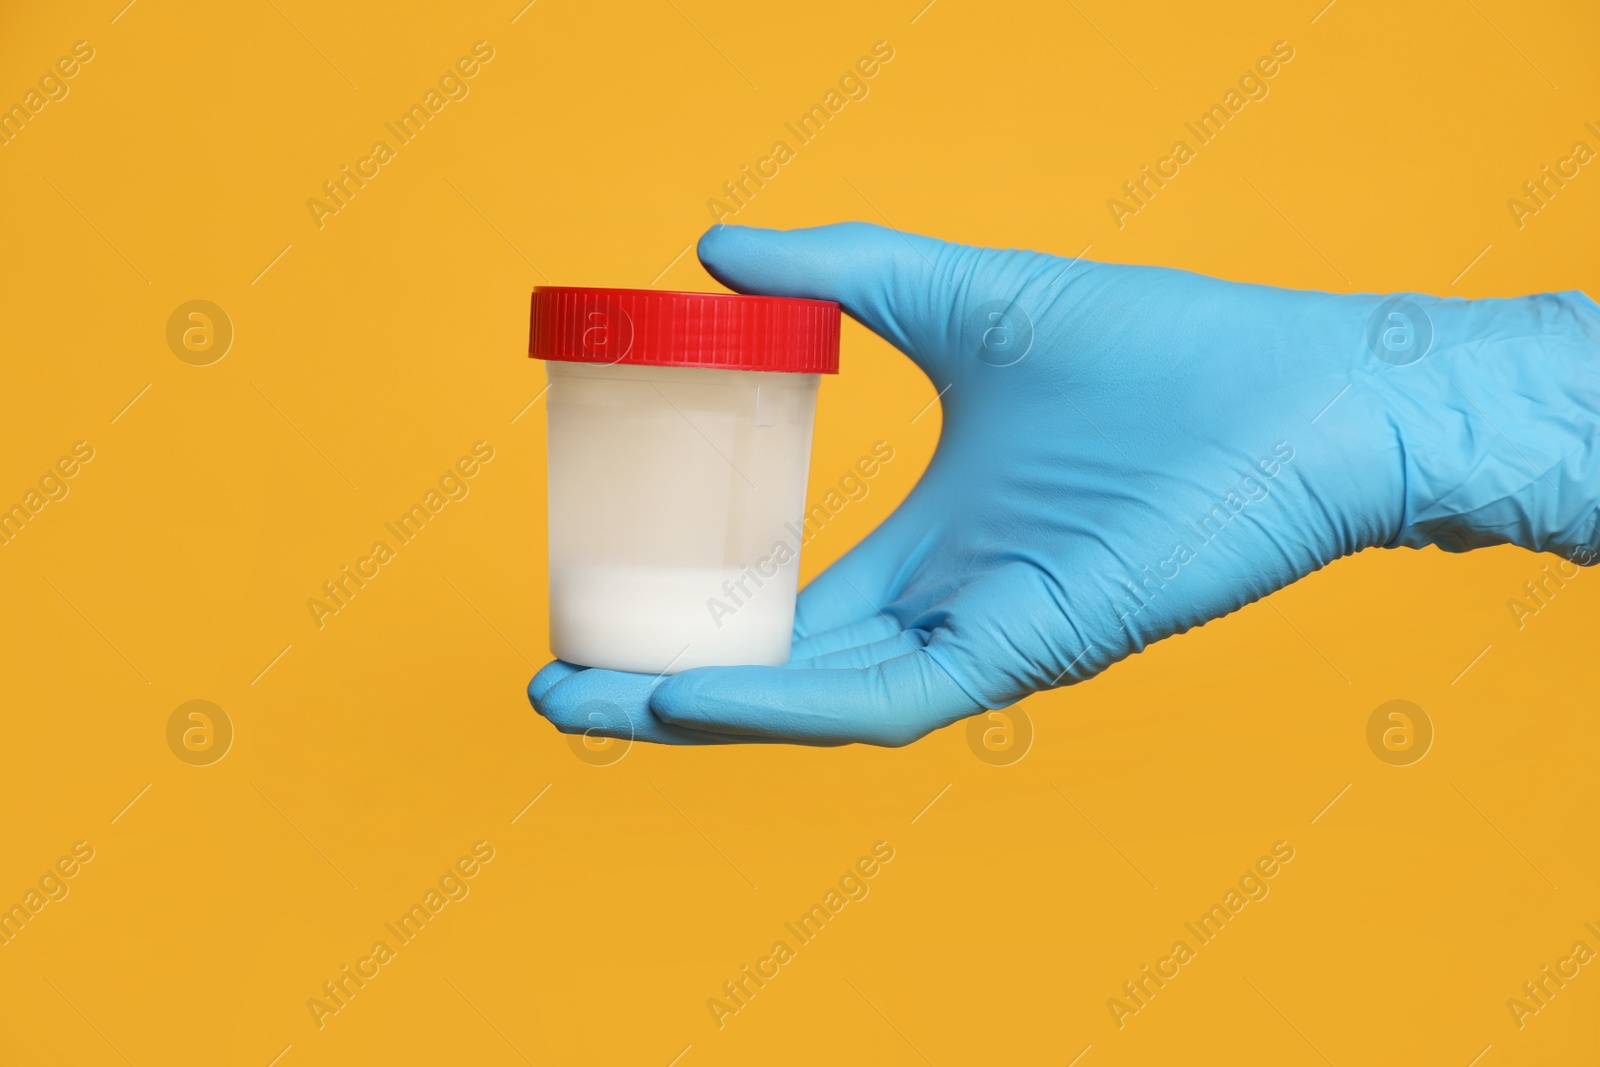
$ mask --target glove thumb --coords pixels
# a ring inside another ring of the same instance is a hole
[[[719,282],[740,293],[830,300],[913,359],[936,384],[947,382],[952,339],[961,328],[961,298],[968,290],[985,251],[856,221],[788,231],[728,225],[713,226],[700,240],[697,251],[702,264]]]

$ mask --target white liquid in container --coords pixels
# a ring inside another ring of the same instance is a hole
[[[656,674],[709,665],[782,664],[789,658],[818,374],[549,361],[549,552],[552,649],[559,659],[587,666]]]
[[[757,587],[750,571],[737,568],[662,567],[646,569],[590,564],[551,568],[552,632],[561,634],[558,656],[580,662],[601,657],[618,669],[670,674],[697,666],[740,664],[782,664],[788,660],[795,599],[795,576],[789,568]],[[739,591],[741,577],[748,597]]]

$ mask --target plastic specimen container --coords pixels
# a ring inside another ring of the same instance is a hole
[[[537,287],[532,300],[530,355],[547,362],[550,641],[557,658],[586,666],[659,675],[700,666],[785,663],[790,652],[816,395],[821,373],[838,373],[839,305],[816,300],[645,290]]]

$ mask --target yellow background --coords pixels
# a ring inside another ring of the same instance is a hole
[[[714,288],[688,248],[709,221],[706,202],[882,39],[895,57],[737,218],[774,227],[861,218],[969,242],[1169,265],[1284,286],[1483,295],[1597,286],[1600,179],[1591,166],[1519,230],[1505,202],[1600,120],[1600,16],[1592,4],[1473,2],[994,5],[966,0],[768,5],[706,1],[366,4],[102,2],[11,6],[0,19],[0,102],[16,101],[79,39],[96,55],[0,155],[5,214],[0,502],[18,501],[76,440],[96,456],[0,555],[5,707],[0,902],[18,900],[79,839],[96,855],[0,954],[0,1062],[99,1064],[507,1064],[992,1063],[1573,1064],[1600,1056],[1600,965],[1591,964],[1519,1031],[1505,1003],[1600,921],[1594,700],[1600,579],[1586,571],[1518,631],[1506,604],[1546,561],[1523,552],[1368,552],[1074,688],[1024,701],[1033,746],[1009,767],[980,761],[959,725],[903,750],[635,747],[607,767],[587,762],[527,706],[523,686],[545,655],[543,370],[525,357],[527,292],[537,283]],[[805,552],[807,577],[844,552],[908,492],[937,439],[931,388],[905,360],[852,322],[841,375],[822,390],[812,488],[819,495],[880,438],[898,457]],[[1281,39],[1296,57],[1152,204],[1118,231],[1104,203]],[[305,604],[480,439],[496,450],[471,487],[319,632]],[[1297,854],[1221,936],[1119,1031],[1105,1005],[1279,839]],[[719,1031],[706,1005],[879,839],[896,849],[870,888]],[[480,839],[496,858],[320,1031],[306,1004]],[[320,231],[305,204],[481,39],[495,58]],[[1415,700],[1435,725],[1433,749],[1414,766],[1387,766],[1366,747],[1367,717],[1389,699]],[[224,307],[237,336],[220,363],[191,367],[167,348],[167,317],[191,298]],[[223,707],[236,735],[220,763],[187,766],[166,745],[167,718],[193,698]]]

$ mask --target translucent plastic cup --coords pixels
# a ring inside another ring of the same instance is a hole
[[[831,302],[712,294],[544,287],[534,290],[530,355],[548,361],[550,641],[557,658],[586,666],[658,674],[701,666],[785,663],[790,651],[816,394],[821,373],[837,373],[839,308]]]

